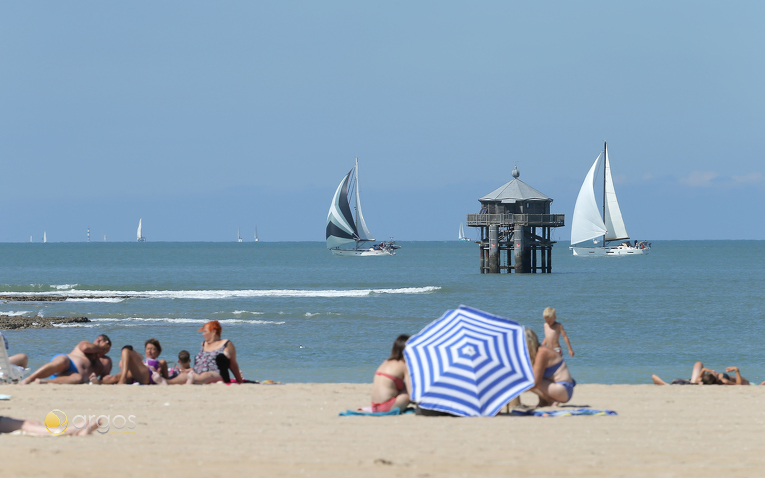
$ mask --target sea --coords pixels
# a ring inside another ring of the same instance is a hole
[[[222,323],[223,338],[233,341],[245,378],[286,382],[338,382],[371,383],[375,369],[387,357],[398,334],[415,334],[447,311],[463,304],[515,320],[543,335],[543,308],[553,306],[570,339],[575,355],[569,358],[565,344],[561,343],[568,366],[578,383],[649,384],[654,373],[665,379],[688,378],[695,360],[717,370],[736,365],[751,382],[765,381],[765,279],[765,241],[653,241],[650,255],[623,257],[573,257],[565,241],[553,246],[553,274],[480,274],[477,244],[452,242],[403,242],[395,257],[335,257],[320,242],[168,243],[0,243],[0,293],[35,293],[85,297],[58,302],[1,302],[1,314],[28,316],[86,316],[91,323],[47,329],[4,330],[12,353],[25,352],[30,356],[30,367],[37,368],[57,353],[70,352],[77,342],[105,333],[114,341],[113,358],[126,343],[142,351],[145,340],[154,337],[162,343],[162,357],[174,364],[181,349],[197,354],[203,340],[198,328],[211,319]]]

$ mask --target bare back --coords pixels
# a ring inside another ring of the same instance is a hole
[[[560,343],[559,343],[561,332],[561,324],[555,321],[551,326],[545,321],[544,327],[545,337],[542,344],[554,349],[560,349]]]
[[[408,372],[405,361],[401,360],[385,360],[378,368],[375,373],[373,380],[372,395],[372,401],[376,403],[382,403],[392,398],[396,397],[402,392],[406,393],[408,388]],[[407,385],[401,390],[396,386],[396,382],[389,377],[401,379]]]

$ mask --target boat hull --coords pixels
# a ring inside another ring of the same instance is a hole
[[[609,247],[570,247],[574,256],[616,256],[639,255],[646,255],[650,253],[650,247],[639,248],[637,247],[630,247],[619,245],[621,246]]]
[[[333,255],[342,256],[367,257],[365,256],[376,256],[395,255],[395,251],[391,250],[377,249],[369,248],[371,249],[330,249]]]

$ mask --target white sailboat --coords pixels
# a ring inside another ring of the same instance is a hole
[[[239,244],[240,243],[243,242],[242,238],[240,234],[240,228],[238,227],[237,235],[238,239]]]
[[[47,243],[47,235],[46,231],[44,231],[43,242],[43,243]]]
[[[459,233],[458,240],[464,242],[471,242],[471,239],[465,236],[464,231],[464,227],[462,223],[461,222],[459,229]]]
[[[604,143],[604,150],[596,159],[584,180],[575,205],[571,229],[571,248],[574,256],[635,255],[644,255],[650,252],[650,244],[645,241],[629,244],[629,239],[617,199],[613,183],[607,149],[607,143]],[[595,176],[598,170],[601,157],[604,157],[604,188],[603,211],[602,218],[595,197]],[[625,241],[616,246],[608,245],[609,241]],[[587,242],[592,240],[592,245],[574,245]],[[603,242],[594,240],[603,236]]]
[[[334,255],[347,256],[368,256],[395,255],[395,249],[400,248],[394,241],[384,242],[367,247],[366,243],[374,242],[375,240],[366,225],[361,208],[358,177],[358,160],[357,158],[354,168],[343,177],[335,193],[328,213],[326,229],[326,239],[327,247]],[[350,200],[352,196],[355,200],[355,217],[352,211]]]
[[[146,238],[142,236],[142,219],[143,218],[139,219],[139,223],[137,231],[137,242],[146,242]]]
[[[259,240],[257,232],[257,226],[255,227],[254,240],[255,242],[259,242]]]

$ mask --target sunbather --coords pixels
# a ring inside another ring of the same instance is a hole
[[[219,322],[215,320],[207,323],[197,331],[202,332],[203,340],[200,352],[196,355],[193,369],[181,374],[173,379],[167,381],[168,384],[205,384],[219,382],[230,383],[229,369],[239,384],[243,381],[236,358],[236,349],[231,341],[221,339],[222,328]]]
[[[11,433],[18,430],[31,435],[44,436],[56,436],[51,434],[44,424],[34,420],[23,420],[0,416],[0,433]],[[92,421],[82,428],[69,427],[60,435],[75,436],[90,435],[98,426],[97,421]]]
[[[120,373],[116,375],[108,375],[99,380],[95,376],[91,376],[91,382],[95,384],[128,384],[137,383],[146,385],[165,382],[160,373],[146,365],[142,356],[129,345],[122,347],[121,355],[121,359],[119,363]]]
[[[537,336],[533,330],[526,329],[526,342],[535,378],[535,386],[530,391],[536,393],[539,397],[539,406],[555,406],[561,403],[566,403],[571,399],[576,382],[572,377],[562,356],[551,348],[540,344]]]
[[[692,371],[690,380],[682,379],[676,379],[670,384],[696,384],[719,385],[749,385],[750,382],[741,375],[738,367],[732,366],[725,369],[726,372],[735,372],[735,378],[731,378],[727,373],[719,373],[711,369],[705,368],[702,362],[699,361],[694,364]],[[655,374],[651,376],[654,384],[661,385],[667,385],[667,383]]]
[[[152,337],[145,342],[145,358],[143,363],[154,372],[159,373],[163,378],[168,379],[168,363],[163,359],[158,359],[159,355],[161,354],[162,348],[159,341]]]
[[[386,412],[395,408],[404,411],[410,402],[410,392],[411,386],[408,371],[403,353],[406,343],[409,338],[409,335],[400,335],[394,342],[390,357],[383,362],[378,368],[373,379],[371,399],[373,412]]]
[[[78,384],[87,382],[91,376],[104,377],[111,371],[112,365],[111,359],[106,354],[110,351],[111,341],[106,335],[102,334],[97,337],[94,342],[82,341],[68,354],[58,354],[53,356],[50,362],[45,364],[22,381],[21,384],[40,383]]]

